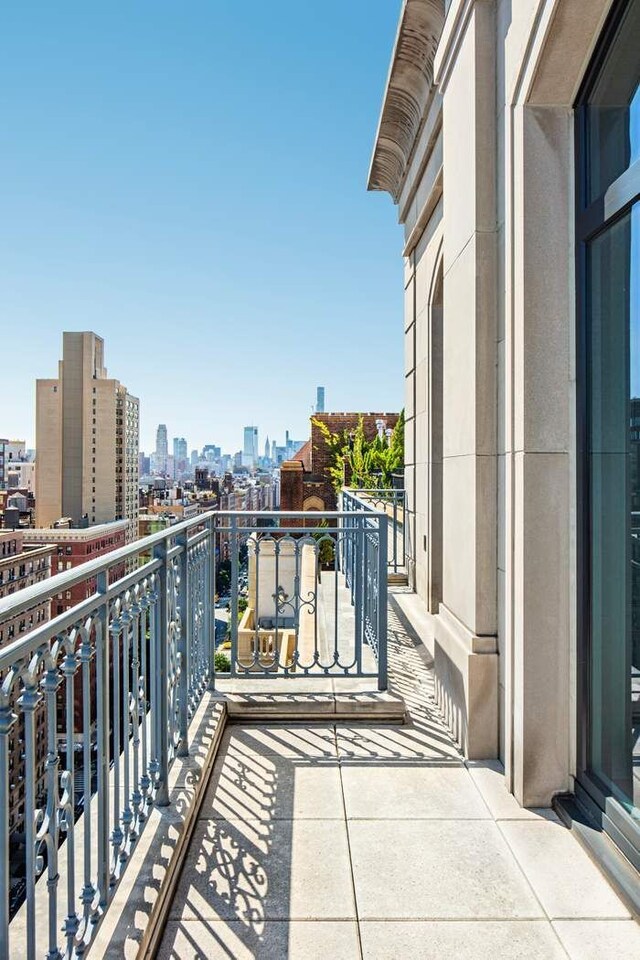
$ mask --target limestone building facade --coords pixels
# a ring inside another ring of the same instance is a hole
[[[632,0],[404,0],[369,171],[369,189],[390,193],[404,231],[406,478],[412,535],[411,580],[422,614],[426,614],[440,703],[468,758],[500,758],[507,787],[524,806],[545,806],[569,792],[614,840],[630,862],[640,867],[640,532],[637,410],[640,396],[640,1]]]

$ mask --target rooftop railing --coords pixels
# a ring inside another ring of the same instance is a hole
[[[385,514],[387,518],[388,565],[390,572],[398,573],[405,568],[408,548],[407,527],[405,522],[406,506],[406,491],[401,488],[344,488],[341,495],[343,510],[349,512],[368,511]]]
[[[209,513],[178,524],[0,600],[0,625],[88,581],[96,584],[86,599],[0,649],[0,958],[79,957],[85,952],[107,910],[152,808],[169,804],[168,773],[175,758],[189,754],[189,724],[206,690],[263,678],[370,677],[386,689],[388,513],[350,506],[347,511],[328,513]],[[129,572],[111,583],[115,568]]]

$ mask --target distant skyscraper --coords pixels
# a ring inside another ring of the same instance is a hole
[[[128,521],[127,540],[137,539],[139,424],[139,403],[119,381],[109,378],[104,363],[104,340],[92,332],[64,332],[63,337],[63,357],[59,364],[58,378],[36,381],[36,438],[37,452],[36,489],[36,524],[45,528],[63,516],[70,518],[75,527],[84,522],[90,525],[124,519]]]
[[[270,443],[268,435],[267,435],[265,443],[265,447],[264,456],[266,460],[270,460]]]
[[[244,465],[248,466],[256,463],[258,456],[258,430],[257,426],[245,426],[244,431],[243,457]]]
[[[275,439],[272,441],[271,450],[271,458],[274,463],[276,462],[277,456],[276,452],[277,446]]]
[[[316,403],[316,413],[325,413],[325,390],[324,386],[317,386]]]
[[[156,436],[155,463],[155,470],[160,474],[166,474],[167,470],[168,446],[167,428],[165,424],[159,424]]]
[[[187,442],[185,438],[177,437],[173,439],[173,455],[175,460],[187,460]]]

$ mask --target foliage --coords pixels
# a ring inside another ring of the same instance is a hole
[[[321,568],[326,569],[333,567],[335,555],[335,543],[333,537],[319,530],[312,531],[313,538],[318,542],[318,561]],[[326,519],[322,519],[317,524],[318,528],[328,528],[328,523]]]
[[[216,592],[220,595],[225,595],[229,592],[231,579],[231,560],[220,560],[216,567]]]
[[[229,673],[231,669],[231,663],[229,658],[224,654],[216,651],[214,659],[215,669],[216,673]]]
[[[372,440],[366,439],[363,416],[359,418],[357,428],[352,433],[346,429],[338,433],[332,433],[326,423],[314,418],[313,422],[321,432],[332,461],[329,467],[329,473],[332,484],[338,494],[347,480],[349,485],[359,488],[370,489],[388,488],[392,486],[394,473],[402,469],[404,464],[404,410],[400,415],[388,442],[386,436],[382,438],[377,434]]]
[[[244,613],[248,605],[248,598],[241,596],[238,599],[238,610],[239,614]]]

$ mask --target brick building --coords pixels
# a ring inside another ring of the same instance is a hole
[[[313,510],[320,511],[337,509],[337,499],[329,471],[334,459],[322,432],[314,420],[325,424],[333,434],[341,434],[345,429],[348,433],[355,432],[362,417],[365,437],[371,441],[378,431],[380,420],[386,429],[394,429],[399,417],[398,413],[371,413],[318,413],[310,421],[310,438],[292,459],[282,464],[281,471],[280,508],[284,511],[288,510],[295,511]],[[345,476],[345,484],[349,485],[350,477]]]
[[[52,560],[55,549],[54,545],[34,546],[24,543],[24,532],[16,530],[0,532],[0,599],[48,578],[51,574]],[[25,785],[23,752],[24,736],[24,714],[17,710],[18,721],[11,728],[8,738],[9,810],[9,832],[13,833],[21,829],[24,819],[24,789]],[[50,618],[51,602],[47,600],[0,624],[0,649],[16,641],[31,630]],[[36,761],[35,765],[36,795],[40,794],[44,788],[45,765],[47,749],[45,731],[45,706],[42,702],[35,710]]]
[[[124,519],[85,528],[71,528],[59,527],[30,530],[28,536],[31,543],[54,545],[54,555],[52,561],[52,575],[70,570],[85,562],[92,560],[125,546],[128,526],[128,520]],[[52,601],[52,616],[59,615],[90,596],[95,591],[95,578],[91,578],[72,587],[63,594],[58,594]],[[114,567],[109,574],[112,582],[124,575],[125,570],[123,562]]]

